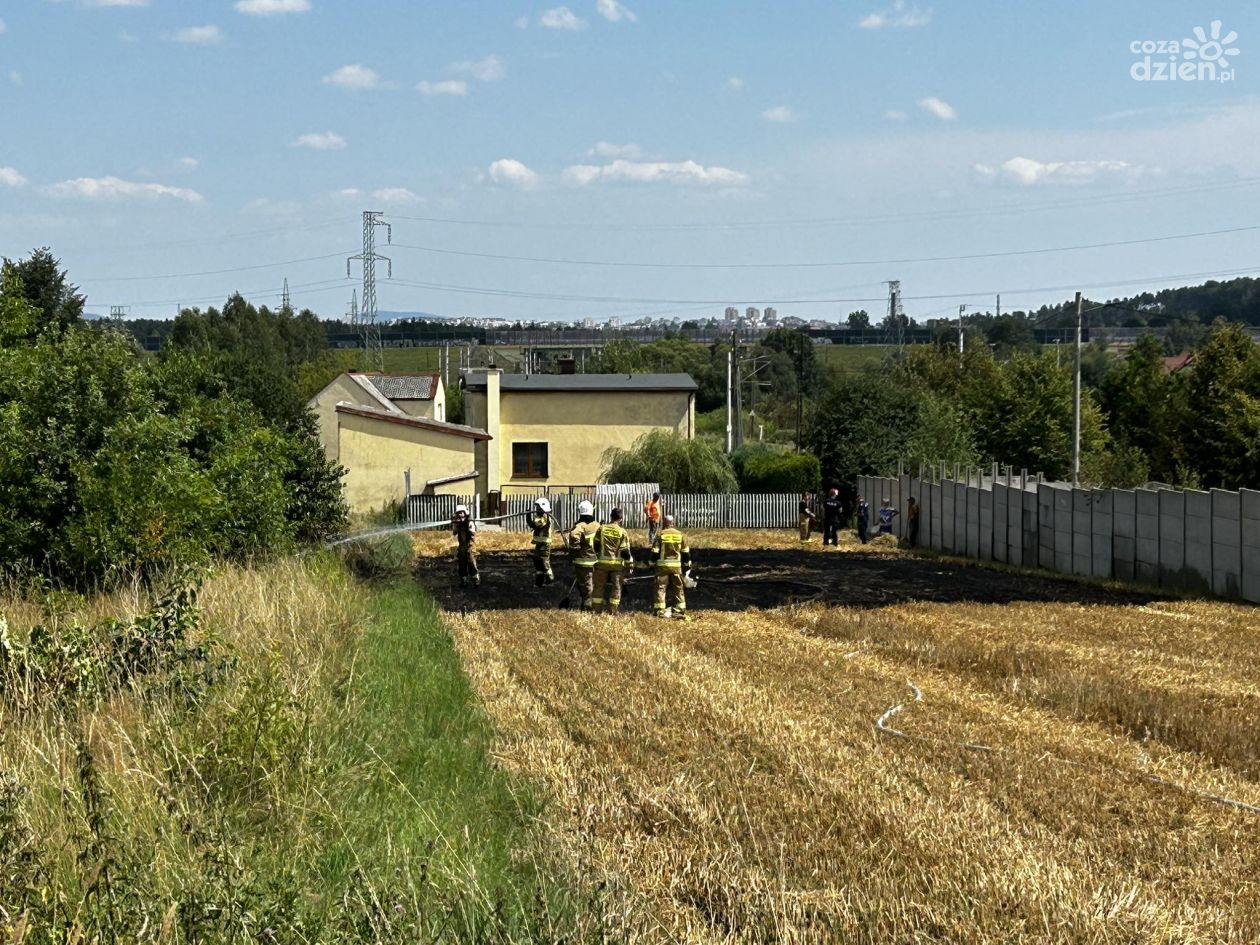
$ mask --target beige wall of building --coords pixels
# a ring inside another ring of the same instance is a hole
[[[339,460],[338,445],[338,422],[336,406],[340,401],[362,406],[372,406],[379,409],[384,406],[376,401],[355,381],[347,374],[342,373],[309,402],[317,421],[320,441],[328,457],[335,461]]]
[[[477,467],[486,470],[497,452],[498,484],[489,481],[494,477],[483,477],[481,490],[488,492],[497,489],[506,494],[538,492],[541,488],[592,485],[599,481],[602,453],[610,447],[629,448],[640,435],[656,429],[672,430],[688,437],[694,436],[694,396],[684,391],[628,391],[500,392],[498,425],[490,427],[487,415],[487,392],[467,391],[466,413],[469,424],[496,433],[495,441],[483,445],[485,464]],[[520,443],[547,443],[547,478],[532,478],[513,474],[514,445]]]
[[[428,481],[466,474],[476,469],[475,447],[485,436],[431,428],[405,418],[360,415],[344,408],[337,412],[339,462],[348,469],[344,481],[345,495],[352,512],[368,512],[402,500],[405,494],[406,471],[410,469],[412,493],[421,493]],[[435,490],[458,493],[472,491],[474,481],[468,480]]]

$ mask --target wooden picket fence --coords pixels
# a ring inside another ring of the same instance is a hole
[[[789,528],[797,526],[800,497],[794,494],[667,495],[661,497],[662,513],[674,515],[681,529],[714,529]],[[603,495],[562,495],[548,496],[555,516],[563,528],[569,528],[578,518],[577,508],[581,501],[592,502],[598,520],[606,521],[613,507],[622,507],[626,528],[647,529],[642,500],[627,501],[626,497]],[[510,515],[531,511],[538,495],[508,495],[502,501],[502,513]],[[505,519],[503,526],[508,531],[528,531],[525,517]]]

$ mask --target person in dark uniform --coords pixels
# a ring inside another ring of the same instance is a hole
[[[824,546],[829,544],[838,546],[838,532],[842,507],[837,488],[832,487],[823,501],[823,542]]]
[[[869,525],[870,517],[868,504],[864,498],[859,498],[856,521],[859,540],[864,544],[868,542],[869,538]]]
[[[919,506],[915,498],[910,497],[908,501],[907,521],[907,534],[908,542],[911,547],[917,546],[918,542],[920,519],[920,511]]]

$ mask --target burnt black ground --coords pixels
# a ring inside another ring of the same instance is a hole
[[[856,552],[829,554],[799,550],[705,550],[697,555],[698,587],[687,591],[688,611],[718,610],[737,611],[755,607],[766,608],[810,600],[853,607],[869,608],[910,601],[953,603],[1067,602],[1085,604],[1138,604],[1166,598],[1151,593],[973,566],[923,557]],[[557,606],[570,587],[574,571],[562,554],[553,559],[557,582],[549,587],[535,588],[530,551],[481,553],[482,587],[461,590],[451,556],[422,557],[416,574],[447,610],[514,610]],[[650,611],[653,589],[649,570],[641,568],[623,592],[623,611]]]

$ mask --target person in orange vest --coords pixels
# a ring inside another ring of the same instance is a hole
[[[658,491],[645,503],[643,508],[647,524],[649,548],[653,546],[657,536],[660,532],[660,525],[662,516],[660,499],[662,499]]]
[[[610,511],[610,521],[600,526],[594,537],[594,543],[597,560],[594,571],[594,592],[591,605],[597,610],[603,605],[607,605],[607,612],[611,615],[617,614],[621,600],[622,585],[627,572],[633,572],[633,561],[628,534],[621,525],[623,514],[621,509],[615,508]]]

